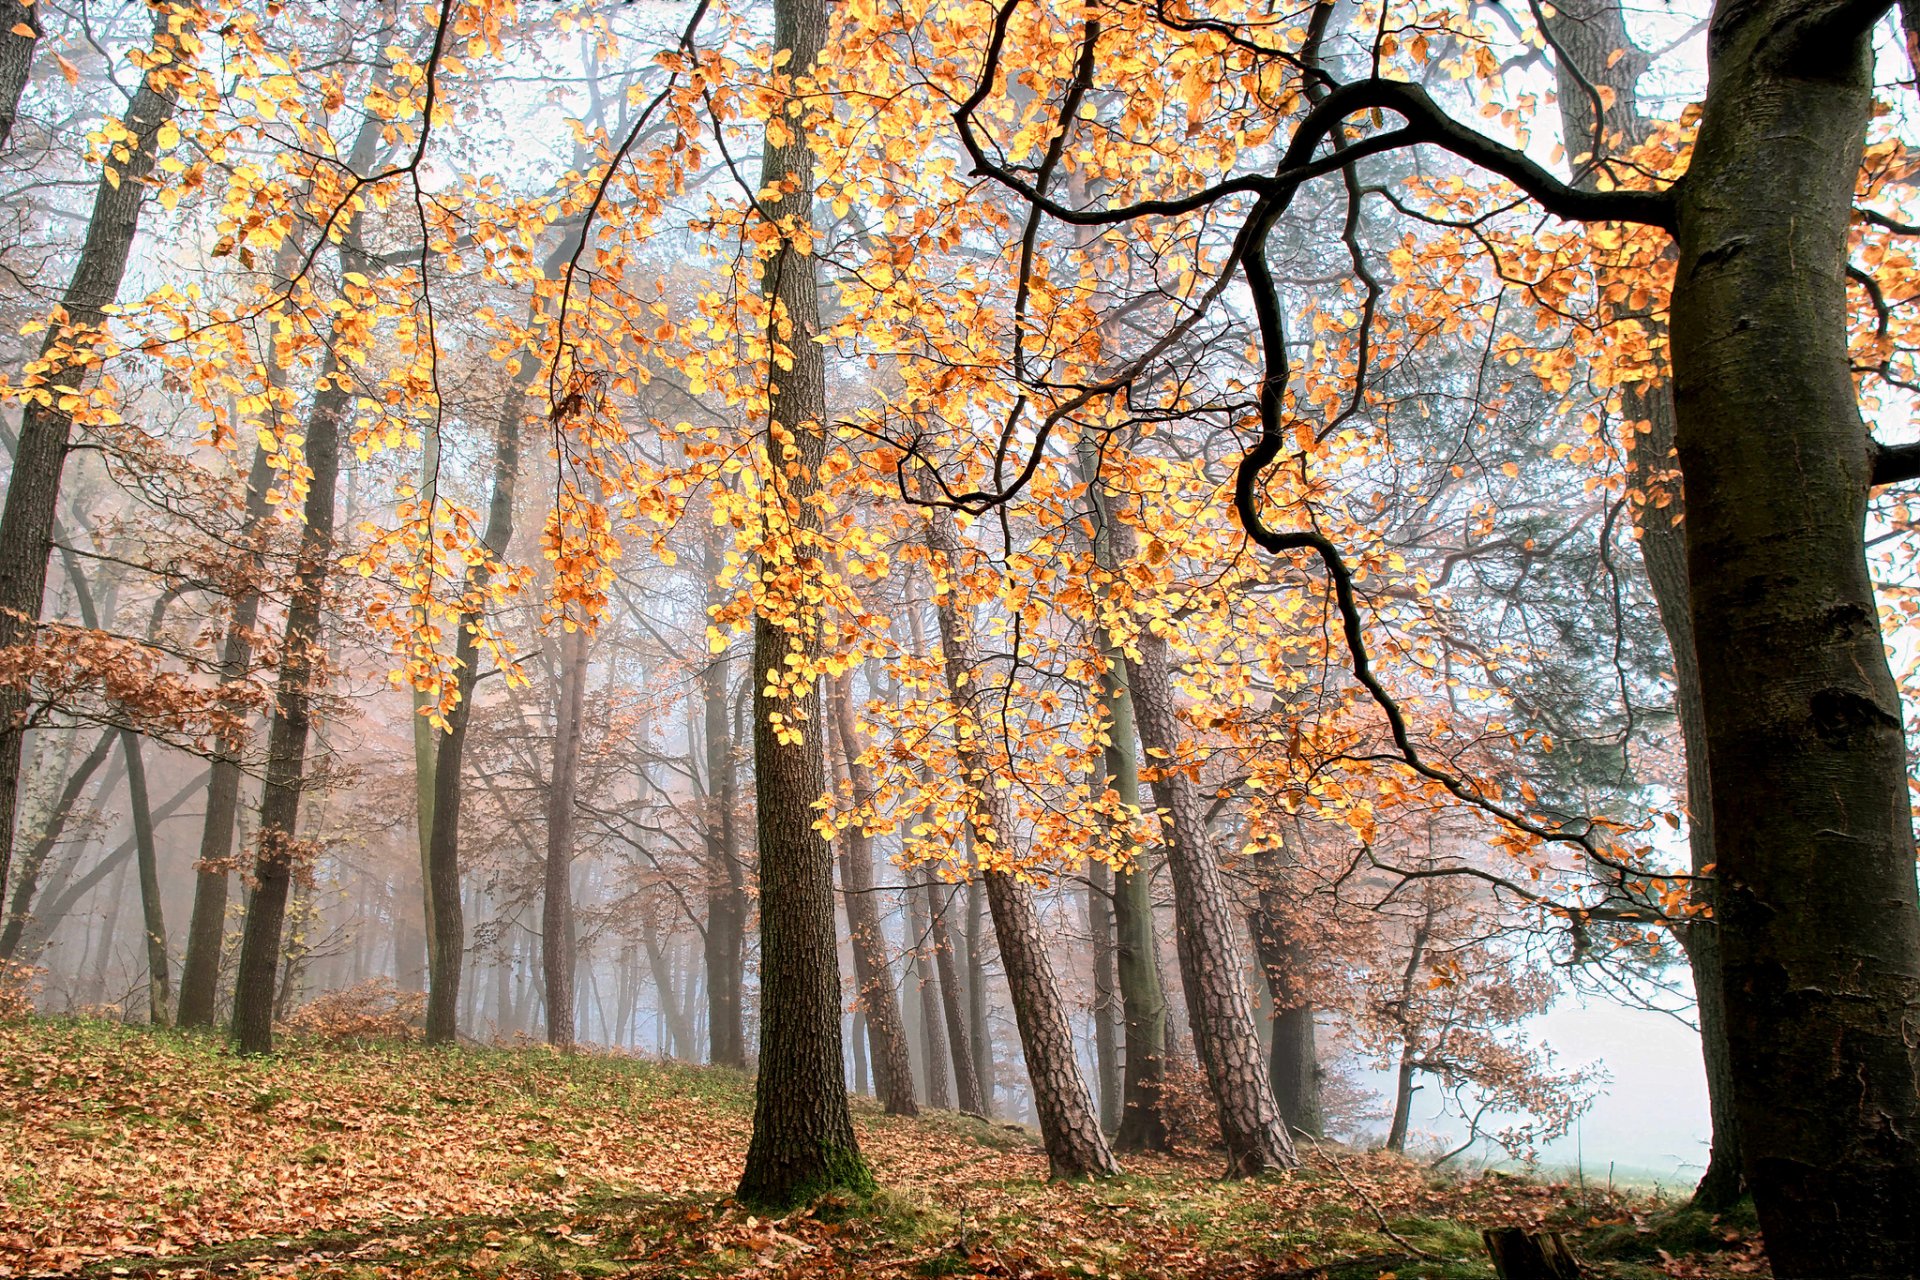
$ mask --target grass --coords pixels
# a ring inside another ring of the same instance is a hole
[[[268,1274],[371,1280],[393,1277],[1015,1276],[1118,1280],[1257,1280],[1286,1274],[1479,1280],[1492,1276],[1478,1238],[1481,1226],[1519,1224],[1563,1229],[1600,1277],[1733,1274],[1755,1261],[1751,1218],[1714,1219],[1638,1194],[1601,1194],[1499,1174],[1455,1182],[1377,1153],[1315,1154],[1304,1170],[1249,1182],[1221,1182],[1217,1155],[1127,1159],[1121,1178],[1053,1185],[1032,1131],[944,1111],[898,1119],[857,1098],[855,1125],[880,1187],[868,1194],[834,1193],[795,1213],[759,1214],[732,1199],[751,1122],[750,1076],[590,1052],[562,1058],[541,1049],[290,1042],[268,1059],[236,1059],[219,1039],[81,1020],[0,1025],[0,1149],[14,1154],[0,1170],[0,1273],[177,1276]]]

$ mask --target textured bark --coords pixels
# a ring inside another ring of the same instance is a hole
[[[142,909],[144,945],[148,976],[148,1019],[153,1025],[166,1026],[170,1022],[172,1007],[172,986],[152,812],[139,735],[131,730],[120,730],[120,745],[126,760],[131,820],[134,831],[136,862]]]
[[[907,891],[913,947],[909,972],[911,985],[917,989],[924,1051],[926,1100],[929,1106],[944,1109],[953,1106],[948,1075],[948,1044],[937,981],[929,961],[931,922],[935,884],[924,876],[915,876]]]
[[[995,1066],[988,1012],[988,999],[984,952],[985,944],[985,890],[979,879],[969,881],[964,935],[966,944],[966,994],[969,1035],[983,1117],[993,1116],[995,1085]]]
[[[1118,1171],[1080,1071],[1071,1030],[1046,949],[1044,936],[1028,889],[1004,867],[1005,856],[997,850],[1012,841],[1013,816],[1005,794],[995,786],[988,760],[980,745],[981,719],[976,710],[980,668],[971,636],[953,596],[952,579],[962,570],[961,544],[951,511],[935,508],[928,525],[927,544],[936,559],[936,602],[949,690],[955,705],[956,752],[968,796],[968,821],[1020,1033],[1038,1119],[1053,1178],[1110,1175]]]
[[[200,851],[196,867],[195,891],[180,986],[178,1022],[181,1027],[209,1026],[213,1022],[229,892],[234,839],[243,771],[239,759],[245,740],[238,734],[220,740],[212,762]],[[257,540],[268,509],[271,468],[266,450],[256,448],[249,475],[241,542],[247,547],[246,586],[235,600],[222,650],[221,679],[230,685],[245,678],[252,659],[252,632],[258,621],[260,595],[252,584],[261,566]]]
[[[0,960],[12,960],[19,947],[48,858],[60,839],[82,792],[109,754],[116,740],[116,734],[110,729],[101,733],[94,746],[78,764],[69,769],[61,792],[48,813],[42,829],[19,863],[4,928],[0,928]],[[111,786],[116,779],[111,774],[103,786]]]
[[[1640,111],[1636,87],[1650,60],[1632,41],[1619,0],[1568,0],[1552,8],[1546,20],[1555,48],[1559,110],[1568,155],[1587,157],[1576,165],[1576,178],[1590,186],[1609,156],[1645,142],[1651,123]],[[1650,504],[1635,511],[1639,548],[1674,663],[1676,709],[1685,763],[1691,874],[1701,878],[1700,896],[1711,907],[1715,861],[1705,723],[1688,590],[1683,494],[1671,491],[1666,506]],[[1712,1129],[1709,1164],[1695,1192],[1694,1205],[1714,1212],[1732,1207],[1742,1192],[1737,1124],[1733,1111],[1716,922],[1706,917],[1680,930],[1696,989]],[[1635,383],[1621,389],[1621,418],[1644,428],[1627,433],[1631,460],[1643,490],[1677,489],[1677,482],[1661,485],[1657,479],[1672,470],[1675,426],[1671,383]],[[1666,334],[1657,317],[1636,318],[1658,347]],[[1596,151],[1596,119],[1602,129]]]
[[[1102,1129],[1111,1134],[1118,1131],[1122,1092],[1116,1019],[1119,1003],[1117,973],[1115,963],[1112,902],[1113,878],[1111,867],[1096,858],[1089,868],[1087,896],[1089,931],[1092,939],[1094,1044]]]
[[[873,1178],[858,1149],[847,1102],[840,1025],[840,981],[834,923],[832,853],[812,822],[824,779],[818,681],[781,685],[791,653],[806,661],[815,642],[807,607],[795,595],[800,631],[791,632],[764,613],[756,617],[754,653],[754,742],[760,886],[761,988],[760,1049],[753,1131],[738,1196],[744,1203],[786,1207],[836,1187],[868,1189]],[[812,502],[825,449],[825,370],[813,260],[785,238],[763,267],[762,284],[790,359],[769,361],[769,454],[799,561],[781,568],[805,580],[815,553],[806,536],[818,527],[819,512]],[[768,137],[762,153],[762,206],[773,217],[801,225],[811,220],[813,157],[805,139]],[[793,77],[810,74],[826,37],[826,0],[774,0],[774,48],[791,53],[786,70]]]
[[[1163,1084],[1167,1059],[1167,1008],[1158,961],[1145,850],[1136,847],[1131,865],[1115,873],[1112,899],[1116,966],[1125,1046],[1120,1116],[1114,1142],[1120,1152],[1172,1150],[1164,1111]],[[1134,812],[1140,809],[1137,730],[1124,657],[1103,626],[1096,638],[1108,665],[1100,690],[1110,721],[1103,759],[1106,782],[1121,803]],[[1112,518],[1112,501],[1101,476],[1098,450],[1090,434],[1082,439],[1078,460],[1094,517],[1092,547],[1097,564],[1111,576],[1122,559],[1115,541],[1129,536]]]
[[[1710,86],[1689,172],[1677,191],[1678,259],[1671,313],[1677,447],[1686,483],[1689,578],[1707,736],[1727,1026],[1743,1160],[1776,1276],[1907,1276],[1920,1249],[1920,915],[1899,696],[1887,660],[1865,556],[1864,521],[1873,458],[1847,360],[1847,237],[1871,99],[1870,8],[1812,0],[1751,0],[1718,8],[1709,35]]]
[[[99,181],[82,250],[62,300],[67,321],[49,326],[41,348],[41,359],[55,359],[50,368],[19,380],[23,386],[83,386],[94,363],[88,334],[100,327],[119,290],[155,159],[158,132],[175,110],[177,94],[168,80],[157,90],[147,75],[122,120],[131,135],[126,160],[115,165],[115,182]],[[49,395],[50,404],[29,400],[23,409],[18,443],[0,522],[0,649],[29,642],[41,611],[61,480],[73,425],[72,414],[58,407],[58,397]],[[26,704],[22,693],[0,692],[0,896],[4,895],[11,863]],[[155,17],[155,40],[171,43],[165,9]]]
[[[311,472],[291,598],[284,627],[274,712],[269,730],[266,774],[253,870],[254,889],[248,903],[236,980],[232,1036],[240,1052],[254,1054],[271,1051],[275,991],[287,898],[294,871],[299,810],[312,717],[311,702],[323,637],[320,618],[332,559],[340,425],[350,401],[350,382],[330,349],[323,363],[306,424],[306,463]]]
[[[1157,770],[1151,787],[1165,820],[1168,860],[1174,892],[1176,949],[1197,1052],[1215,1103],[1231,1176],[1246,1176],[1299,1164],[1266,1075],[1240,959],[1243,954],[1234,926],[1231,906],[1208,835],[1196,787],[1189,775],[1171,766],[1179,754],[1179,730],[1174,715],[1166,640],[1144,632],[1137,639],[1138,658],[1128,656],[1128,676],[1142,745],[1166,764]]]
[[[744,1030],[744,936],[748,906],[737,828],[737,774],[729,711],[730,662],[724,653],[712,656],[701,673],[706,774],[707,922],[703,945],[707,981],[709,1060],[715,1064],[743,1069],[747,1064]],[[708,605],[719,603],[723,551],[717,529],[709,532],[703,569],[709,586]]]
[[[929,876],[927,884],[929,894],[931,940],[940,987],[941,1001],[959,1108],[968,1114],[986,1116],[965,1007],[965,995],[950,930],[948,894],[941,892],[941,886]]]
[[[1288,872],[1306,844],[1305,822],[1294,821],[1291,848],[1263,850],[1254,857],[1253,874],[1257,896],[1250,924],[1256,951],[1274,1007],[1268,1072],[1277,1105],[1290,1131],[1316,1138],[1324,1136],[1315,1022],[1307,963],[1294,915],[1297,895]]]
[[[1397,1069],[1394,1107],[1385,1146],[1388,1150],[1403,1154],[1410,1127],[1410,1118],[1418,1049],[1412,1017],[1412,1003],[1417,980],[1424,961],[1435,915],[1433,901],[1428,897],[1425,914],[1411,936],[1407,958],[1403,967],[1403,978],[1396,1005],[1389,1013],[1399,1025],[1402,1048]]]
[[[561,678],[556,717],[553,761],[547,805],[547,848],[544,872],[542,919],[542,959],[548,1043],[562,1050],[572,1050],[575,1042],[574,1007],[575,950],[572,875],[575,800],[577,795],[588,650],[585,626],[563,634],[561,641]]]
[[[42,30],[38,18],[39,6],[24,5],[18,0],[0,0],[0,151],[5,149],[18,116],[19,102],[29,79],[33,54]],[[15,29],[21,26],[28,27],[30,34],[18,34]]]
[[[872,840],[856,821],[841,836],[840,858],[844,903],[855,969],[858,1006],[865,1013],[877,1093],[889,1115],[917,1115],[908,1041],[886,951],[874,890]],[[831,682],[830,703],[834,732],[856,806],[871,803],[874,790],[869,771],[859,758],[864,746],[852,710],[849,675],[841,674]]]

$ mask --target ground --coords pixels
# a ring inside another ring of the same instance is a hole
[[[536,1047],[440,1050],[411,1045],[290,1042],[269,1059],[236,1059],[220,1040],[94,1021],[34,1020],[0,1025],[0,1276],[67,1274],[110,1276],[248,1274],[330,1277],[814,1276],[1187,1277],[1210,1279],[1490,1277],[1477,1234],[1484,1225],[1557,1226],[1600,1277],[1764,1275],[1750,1230],[1659,1203],[1500,1176],[1447,1181],[1392,1157],[1329,1150],[1309,1154],[1307,1170],[1245,1184],[1220,1182],[1216,1156],[1126,1160],[1127,1176],[1102,1183],[1049,1184],[1034,1134],[945,1112],[905,1121],[856,1104],[859,1137],[884,1189],[869,1200],[831,1200],[782,1219],[759,1218],[730,1200],[749,1134],[752,1080],[736,1073],[591,1054],[562,1058]]]

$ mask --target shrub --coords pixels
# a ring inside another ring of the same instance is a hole
[[[288,1031],[330,1041],[403,1040],[415,1037],[426,999],[422,993],[400,991],[389,979],[381,978],[322,994],[293,1012],[282,1024]]]

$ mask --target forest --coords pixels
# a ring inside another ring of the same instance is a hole
[[[872,1276],[1301,1278],[1912,1277],[1920,1259],[1920,916],[1912,810],[1920,739],[1920,152],[1920,0],[0,0],[0,1276]],[[1635,1118],[1676,1154],[1643,1178],[1617,1127]]]

